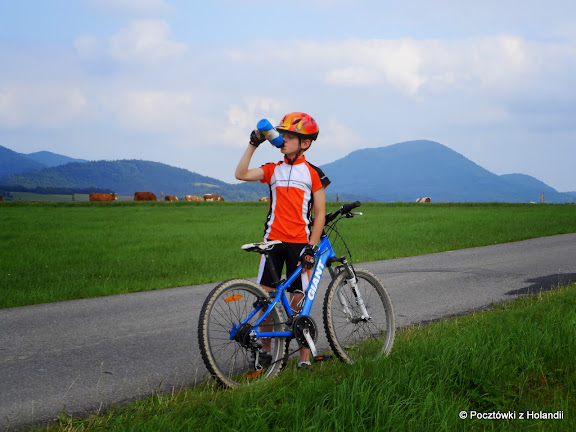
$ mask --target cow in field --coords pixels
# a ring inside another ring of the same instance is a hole
[[[268,196],[259,198],[259,202],[270,202],[270,197],[266,197]]]
[[[429,203],[431,202],[431,198],[429,197],[421,197],[423,198],[419,198],[415,201],[418,203]]]
[[[224,201],[224,199],[222,196],[215,194],[204,194],[204,197],[203,197],[205,201]]]
[[[97,202],[104,202],[117,200],[117,198],[116,193],[90,193],[89,198],[90,201]]]
[[[3,199],[1,195],[0,196],[0,201],[3,201]]]
[[[178,198],[176,196],[170,195],[166,195],[165,200],[166,201],[178,201]]]
[[[135,192],[134,195],[134,201],[157,201],[157,199],[154,193],[150,192]]]
[[[186,195],[185,198],[186,201],[203,201],[204,199],[202,197],[190,195]]]

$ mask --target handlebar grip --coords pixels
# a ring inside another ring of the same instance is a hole
[[[356,202],[343,205],[340,209],[334,212],[326,214],[325,225],[326,225],[331,222],[335,219],[341,214],[346,214],[348,213],[353,209],[360,206],[362,204],[358,201],[356,201]]]
[[[356,201],[353,203],[346,204],[341,207],[340,212],[341,214],[345,214],[348,213],[355,208],[359,207],[362,204],[358,201]]]

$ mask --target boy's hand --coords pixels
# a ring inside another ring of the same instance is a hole
[[[256,129],[251,133],[250,138],[250,144],[257,148],[260,144],[266,140],[265,136],[257,129]]]
[[[304,269],[308,270],[313,268],[316,260],[314,255],[318,250],[318,246],[307,244],[302,251],[300,257],[300,261]]]

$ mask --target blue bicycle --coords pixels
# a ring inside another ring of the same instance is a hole
[[[201,310],[198,329],[200,351],[207,369],[220,384],[226,387],[234,387],[275,376],[282,370],[291,354],[289,350],[290,341],[295,338],[299,345],[295,352],[304,347],[309,348],[315,361],[321,361],[331,356],[319,354],[316,347],[318,329],[310,313],[324,269],[328,268],[332,280],[324,297],[323,317],[325,332],[333,353],[342,361],[351,363],[362,358],[373,358],[390,353],[394,342],[395,322],[393,307],[386,289],[380,280],[369,271],[355,267],[344,257],[338,257],[333,250],[330,237],[334,235],[341,239],[350,255],[350,251],[337,229],[337,223],[343,218],[351,218],[362,213],[351,212],[361,204],[357,202],[344,205],[337,211],[327,214],[325,228],[316,257],[316,264],[302,304],[298,311],[292,311],[285,291],[302,272],[301,265],[285,280],[277,279],[274,292],[269,293],[256,283],[241,279],[233,279],[221,283],[208,295]],[[254,243],[241,246],[246,251],[266,254],[278,241],[271,241],[263,243]],[[270,355],[261,353],[263,338],[269,338],[271,343]]]

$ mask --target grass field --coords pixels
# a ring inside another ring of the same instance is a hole
[[[542,430],[563,431],[576,429],[576,285],[500,305],[491,310],[422,327],[405,328],[397,332],[396,343],[390,356],[375,363],[342,364],[336,361],[317,364],[311,375],[301,375],[292,363],[277,379],[232,391],[222,391],[209,384],[150,397],[128,406],[116,407],[83,420],[62,415],[58,424],[38,430],[59,431],[109,430],[114,431],[211,431],[234,430],[340,431],[389,430],[395,431]],[[254,277],[258,258],[239,249],[240,244],[260,240],[267,205],[256,203],[5,203],[0,203],[0,307],[6,307],[218,281],[231,277]],[[341,222],[341,232],[352,250],[354,262],[376,260],[493,244],[576,231],[576,205],[439,204],[426,205],[398,204],[363,204],[364,216]],[[512,415],[513,419],[479,419],[478,415]],[[563,417],[559,419],[542,419],[541,412]],[[334,247],[343,252],[341,242]]]
[[[336,361],[316,364],[313,372],[301,373],[291,363],[278,378],[235,390],[220,391],[210,383],[168,394],[158,394],[124,407],[117,407],[86,419],[74,419],[63,414],[57,424],[40,430],[51,431],[254,431],[486,431],[576,431],[576,285],[496,306],[493,310],[448,320],[424,327],[407,328],[398,332],[395,346],[389,357],[377,361],[347,365]]]
[[[198,284],[218,281],[233,277],[254,277],[256,272],[258,256],[240,251],[241,244],[261,240],[267,207],[264,203],[175,202],[47,203],[2,202],[0,206],[0,308]],[[353,262],[370,261],[501,243],[549,235],[576,232],[576,205],[448,204],[386,204],[368,203],[361,206],[363,216],[340,222],[339,227],[352,252]],[[342,255],[346,250],[338,240],[333,247]],[[335,210],[340,205],[330,202],[328,210]]]

